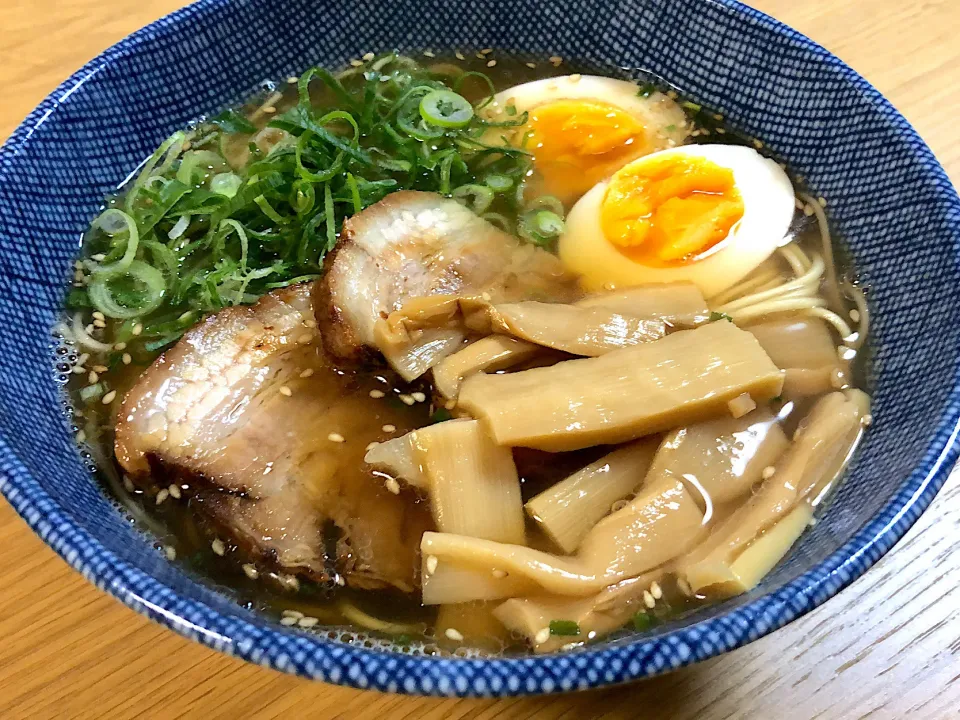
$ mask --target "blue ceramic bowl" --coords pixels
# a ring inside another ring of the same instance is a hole
[[[545,3],[540,0],[401,0],[377,4],[363,0],[206,0],[165,18],[119,43],[72,76],[31,114],[0,152],[0,490],[34,530],[86,578],[139,612],[207,646],[283,671],[362,688],[444,695],[518,695],[601,686],[665,672],[750,642],[816,607],[862,574],[898,540],[928,505],[958,456],[960,330],[960,201],[931,152],[894,108],[857,74],[808,38],[732,0],[580,0]],[[160,141],[195,117],[246,97],[264,78],[283,78],[316,63],[338,66],[368,50],[419,48],[482,48],[486,46],[645,68],[669,79],[746,131],[763,139],[822,195],[866,282],[875,318],[869,388],[874,397],[876,422],[832,504],[782,564],[752,592],[641,636],[622,636],[564,655],[492,659],[442,659],[360,647],[289,629],[244,609],[163,559],[112,505],[91,476],[73,443],[53,367],[50,334],[80,236],[102,201]]]

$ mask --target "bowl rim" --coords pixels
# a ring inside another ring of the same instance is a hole
[[[777,590],[750,601],[720,617],[709,618],[650,637],[586,647],[571,653],[514,657],[448,658],[417,656],[338,643],[265,623],[259,626],[238,615],[224,614],[197,600],[182,600],[175,590],[119,558],[62,510],[31,474],[0,435],[0,491],[29,526],[71,566],[95,585],[137,612],[203,645],[277,670],[356,688],[439,696],[509,696],[548,693],[618,684],[659,674],[733,650],[763,636],[808,613],[857,579],[898,542],[935,497],[960,456],[960,370],[957,366],[943,412],[917,466],[889,501],[851,538],[825,560]],[[105,65],[166,34],[180,31],[191,21],[228,7],[232,0],[200,0],[159,19],[121,40],[87,63],[50,93],[24,120],[0,149],[0,160],[17,155],[35,131],[75,90]],[[809,52],[815,62],[831,64],[880,111],[896,124],[929,178],[948,190],[944,201],[960,216],[960,200],[935,156],[904,117],[870,83],[834,55],[798,31],[737,0],[701,0],[736,14],[738,21],[759,24],[789,37]],[[537,666],[548,669],[532,689],[519,680]],[[587,665],[614,669],[605,676],[585,681],[583,675]],[[500,685],[474,672],[464,672],[470,668],[496,669]],[[390,681],[382,679],[383,658],[390,658]],[[146,597],[180,598],[178,603],[154,603]],[[219,618],[226,632],[203,619]],[[184,606],[191,611],[191,619],[184,618]],[[90,557],[102,560],[93,567]]]

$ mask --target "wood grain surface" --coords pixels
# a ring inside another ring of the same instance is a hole
[[[4,502],[0,507],[0,718],[388,718],[392,719],[579,718],[960,718],[960,553],[952,550],[960,528],[960,473],[955,472],[931,508],[896,549],[859,581],[816,611],[776,633],[735,652],[661,678],[614,689],[567,696],[506,700],[438,700],[382,695],[298,680],[214,653],[147,621],[87,584],[38,539]],[[960,143],[956,143],[956,109],[960,103],[960,0],[753,0],[755,6],[801,30],[846,60],[898,106],[932,147],[955,182],[960,176]],[[0,138],[4,137],[54,87],[81,64],[128,33],[183,4],[177,0],[1,0],[0,5]]]

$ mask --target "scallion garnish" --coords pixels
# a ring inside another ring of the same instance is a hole
[[[580,635],[580,628],[578,622],[567,620],[552,620],[549,625],[550,636],[576,636]]]

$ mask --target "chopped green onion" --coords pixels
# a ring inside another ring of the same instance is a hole
[[[657,88],[654,84],[650,82],[646,82],[638,88],[637,96],[645,98],[650,97],[653,93],[657,92]]]
[[[97,383],[92,385],[88,385],[81,388],[78,393],[82,402],[89,403],[98,399],[105,393],[105,386],[101,383]]]
[[[166,282],[161,272],[152,266],[140,260],[135,260],[127,267],[121,270],[102,270],[94,273],[88,289],[91,302],[94,307],[108,317],[120,319],[126,319],[145,315],[158,307],[162,301],[166,288]]]
[[[481,214],[487,210],[493,202],[494,198],[494,192],[487,186],[472,184],[458,186],[453,192],[452,197],[476,213]]]
[[[452,419],[452,415],[450,411],[445,408],[438,408],[430,417],[431,423],[437,423],[444,422],[448,420]]]
[[[474,114],[473,106],[463,96],[448,90],[434,90],[421,99],[419,105],[419,112],[423,119],[431,124],[446,128],[461,128],[469,124]]]
[[[230,172],[215,174],[209,184],[211,192],[230,198],[235,197],[243,182],[242,178],[237,174]]]
[[[682,107],[687,110],[694,114],[699,113],[702,109],[701,105],[693,102],[687,101],[682,102]]]
[[[115,209],[107,209],[94,222],[94,227],[98,227],[109,235],[114,236],[119,235],[121,225],[127,229],[126,242],[122,256],[113,263],[96,268],[98,272],[117,272],[125,270],[132,264],[136,255],[139,243],[139,231],[133,218],[125,212]]]
[[[722,320],[732,321],[732,317],[725,313],[713,311],[711,312],[709,317],[709,321],[713,322],[717,321]]]
[[[549,210],[562,218],[565,214],[565,210],[562,202],[554,196],[550,195],[541,195],[531,201],[526,208],[528,211],[539,210]]]
[[[578,623],[574,621],[564,620],[552,620],[549,625],[550,636],[576,636],[580,635],[580,628]]]
[[[484,183],[492,190],[498,193],[505,192],[513,186],[514,182],[512,178],[506,175],[495,173],[490,173],[484,177]]]
[[[549,244],[563,232],[564,222],[562,218],[554,212],[547,210],[536,210],[524,214],[521,218],[518,230],[521,237],[534,244],[541,246],[545,246]]]
[[[648,630],[656,624],[656,620],[655,617],[645,611],[639,611],[633,617],[633,625],[636,631],[641,632]]]
[[[256,127],[246,118],[234,109],[228,109],[211,119],[211,123],[218,126],[226,133],[238,133],[251,134],[256,131]]]

